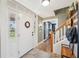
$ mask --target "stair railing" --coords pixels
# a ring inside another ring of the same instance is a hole
[[[54,43],[55,44],[63,40],[64,38],[63,37],[65,36],[66,30],[68,26],[67,24],[70,24],[71,19],[73,19],[74,23],[75,26],[77,23],[77,15],[76,17],[77,13],[77,11],[72,17],[62,22],[62,24],[60,24],[60,26],[55,30],[55,34]]]

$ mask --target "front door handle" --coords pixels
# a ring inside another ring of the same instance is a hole
[[[32,32],[32,36],[34,36],[34,32]]]

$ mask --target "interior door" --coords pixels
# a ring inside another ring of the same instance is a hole
[[[19,57],[20,57],[26,53],[34,47],[34,33],[33,35],[34,29],[34,19],[26,15],[21,14],[20,16],[19,25]]]

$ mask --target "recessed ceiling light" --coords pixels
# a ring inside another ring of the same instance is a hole
[[[50,0],[42,0],[42,5],[45,7],[49,5]]]

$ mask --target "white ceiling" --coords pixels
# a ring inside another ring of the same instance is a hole
[[[49,6],[45,7],[42,6],[41,3],[42,0],[15,0],[17,1],[25,6],[29,9],[36,13],[38,15],[44,18],[52,16],[55,16],[54,11],[55,10],[66,7],[70,5],[71,5],[72,2],[76,0],[50,0],[50,2]]]

